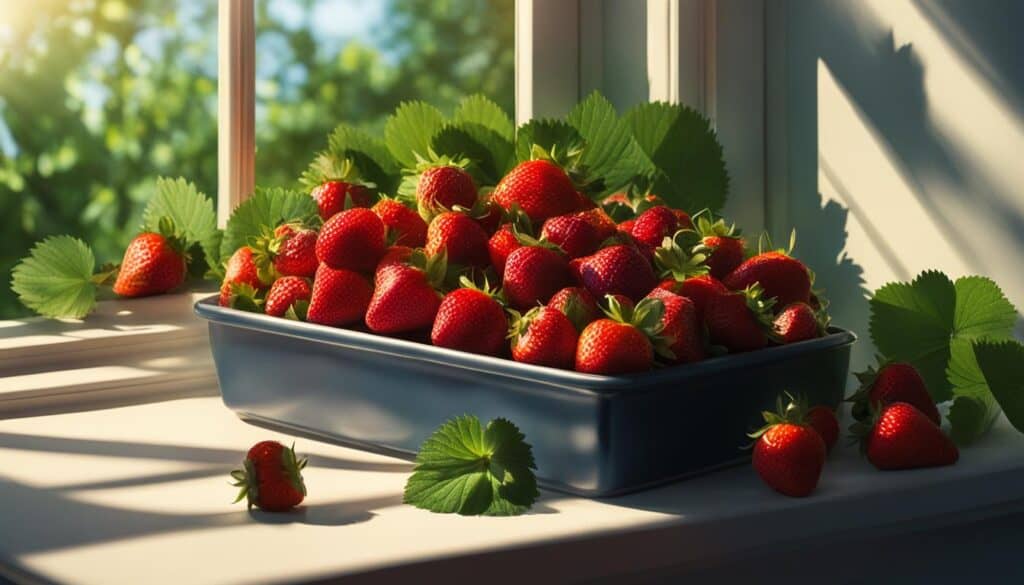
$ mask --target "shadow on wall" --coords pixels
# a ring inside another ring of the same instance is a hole
[[[1024,2],[984,3],[918,0],[911,4],[835,0],[818,2],[787,2],[774,8],[783,11],[784,63],[769,64],[769,75],[784,75],[784,119],[787,189],[777,217],[769,218],[775,237],[782,239],[791,224],[798,229],[797,254],[817,271],[816,286],[826,289],[836,325],[854,329],[860,337],[852,367],[859,370],[874,354],[868,334],[867,292],[893,279],[910,279],[926,268],[939,268],[955,276],[968,272],[993,276],[1018,306],[1024,304],[1024,283],[1009,260],[1024,250],[1024,168],[981,149],[1021,145],[1022,43],[1011,23],[1024,21]],[[837,130],[833,116],[844,115],[854,122]],[[949,112],[962,104],[970,106],[959,120]],[[838,107],[823,100],[838,96],[847,103]],[[951,82],[976,79],[979,83],[950,87]],[[823,84],[835,84],[836,90],[823,97]],[[979,131],[969,131],[972,115]]]

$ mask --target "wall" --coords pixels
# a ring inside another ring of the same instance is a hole
[[[861,334],[853,367],[863,365],[874,353],[867,339],[868,305],[864,295],[889,281],[911,279],[924,269],[937,268],[952,276],[976,273],[993,277],[1019,309],[1024,305],[1024,156],[1024,40],[1016,28],[1024,21],[1024,3],[1014,0],[816,0],[777,0],[767,2],[766,77],[767,223],[778,238],[795,225],[798,231],[797,253],[817,270],[818,282],[833,301],[834,321]]]

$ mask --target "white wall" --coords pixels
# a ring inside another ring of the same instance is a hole
[[[954,277],[977,272],[994,278],[1018,309],[1024,308],[1024,71],[1024,3],[1017,0],[778,0],[767,3],[767,224],[779,235],[795,225],[799,233],[797,253],[815,268],[833,303],[835,323],[857,330],[861,338],[853,367],[859,367],[874,353],[867,340],[868,307],[864,294],[891,280],[909,280],[924,269],[939,268]]]

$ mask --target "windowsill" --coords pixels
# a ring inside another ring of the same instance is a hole
[[[36,318],[0,322],[0,418],[99,408],[217,392],[216,378],[210,354],[206,323],[193,315],[192,306],[195,301],[212,293],[206,292],[176,294],[135,300],[115,300],[99,302],[96,311],[83,321]]]
[[[290,442],[292,438],[242,423],[214,397],[36,418],[0,421],[0,519],[0,573],[46,581],[84,583],[209,583],[337,581],[366,574],[395,580],[464,581],[487,574],[489,583],[528,579],[543,582],[637,580],[635,576],[677,576],[696,567],[727,571],[752,555],[769,555],[772,575],[787,567],[775,564],[779,553],[818,546],[821,555],[850,555],[851,542],[918,541],[903,535],[1020,511],[1024,489],[1024,439],[1003,420],[984,441],[966,450],[959,464],[946,468],[884,473],[875,471],[848,446],[831,455],[819,490],[809,499],[789,499],[773,493],[745,466],[610,500],[589,500],[546,492],[530,514],[514,518],[472,518],[431,514],[400,503],[410,464],[383,456],[301,439],[296,448],[312,458],[306,474],[309,496],[300,511],[279,515],[245,511],[242,505],[231,506],[227,474],[251,443],[271,437]],[[930,545],[907,561],[923,582],[940,570],[935,558],[963,556]],[[836,570],[889,580],[893,567],[845,556]],[[872,560],[893,552],[887,546],[861,557]],[[793,565],[810,568],[817,560],[804,554]],[[986,531],[985,547],[998,546],[997,537]],[[971,529],[946,529],[945,534],[968,534]]]

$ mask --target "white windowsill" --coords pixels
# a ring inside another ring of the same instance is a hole
[[[105,407],[123,404],[216,393],[217,385],[209,349],[206,323],[193,314],[192,306],[195,301],[212,293],[208,291],[130,300],[101,301],[95,312],[82,321],[35,318],[0,322],[0,418]]]

